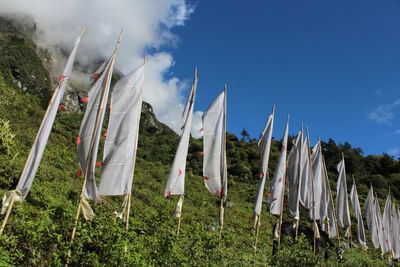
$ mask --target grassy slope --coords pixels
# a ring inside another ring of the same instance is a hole
[[[215,197],[208,193],[201,178],[201,157],[198,153],[202,146],[200,140],[192,140],[189,152],[188,169],[186,182],[187,194],[184,204],[181,236],[174,235],[177,221],[171,216],[178,198],[164,199],[161,194],[179,137],[166,127],[158,123],[152,124],[148,122],[152,115],[147,112],[142,114],[142,118],[137,165],[133,188],[132,209],[129,233],[122,230],[123,223],[112,215],[121,208],[122,197],[108,198],[107,203],[95,206],[96,219],[91,222],[80,221],[73,253],[72,263],[78,265],[163,265],[167,266],[188,265],[194,266],[235,265],[267,265],[271,251],[273,218],[264,211],[258,250],[254,255],[252,228],[252,205],[257,185],[256,175],[259,164],[255,140],[248,143],[237,140],[235,136],[228,134],[229,194],[229,200],[234,206],[226,209],[225,229],[222,240],[218,240],[218,234],[209,230],[217,221],[218,205]],[[83,114],[59,112],[47,148],[30,193],[22,205],[15,207],[0,244],[0,263],[16,265],[62,265],[65,259],[73,218],[82,181],[74,175],[78,167],[76,151],[74,140]],[[0,145],[0,195],[15,187],[43,115],[43,95],[24,92],[13,83],[6,63],[0,73],[0,118],[10,122],[9,130],[4,124],[0,124],[0,134],[9,131],[16,135],[14,139],[2,139]],[[27,77],[33,68],[40,68],[35,48],[30,42],[23,43],[26,58],[33,60],[20,65],[26,69]],[[274,142],[271,163],[273,169],[278,157],[278,142]],[[375,257],[358,251],[351,259]],[[129,254],[122,253],[124,244],[128,244]],[[285,251],[283,257],[291,260],[290,251]],[[35,78],[41,81],[46,78],[44,74]],[[310,255],[302,253],[304,258]]]

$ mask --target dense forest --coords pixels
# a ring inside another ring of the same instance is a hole
[[[318,264],[356,266],[374,266],[385,265],[378,250],[373,249],[367,230],[369,251],[364,251],[357,247],[357,241],[353,240],[354,245],[343,249],[339,258],[337,250],[328,251],[328,258],[321,252],[314,254],[310,245],[302,237],[296,241],[285,239],[281,250],[272,256],[273,226],[277,219],[267,213],[267,204],[263,206],[262,224],[257,251],[253,249],[254,239],[252,212],[260,171],[260,161],[256,138],[252,138],[244,130],[241,137],[227,133],[227,151],[229,190],[225,221],[226,225],[221,240],[214,230],[217,226],[218,199],[207,191],[202,180],[202,140],[192,138],[190,143],[186,179],[186,191],[180,235],[176,235],[177,220],[172,216],[178,198],[162,198],[162,190],[180,137],[156,118],[149,104],[143,103],[136,167],[133,183],[132,208],[129,232],[123,230],[123,222],[115,217],[115,212],[120,210],[123,197],[108,197],[105,202],[94,206],[96,216],[93,221],[79,220],[77,236],[72,249],[71,265],[75,266],[212,266],[219,265],[240,266],[244,265],[311,266]],[[75,176],[79,168],[75,141],[83,114],[84,104],[79,102],[77,111],[69,111],[67,102],[58,114],[45,153],[29,195],[23,203],[14,208],[4,233],[0,238],[0,264],[6,266],[57,266],[65,264],[69,238],[83,177]],[[16,27],[4,19],[0,19],[0,195],[15,188],[50,97],[56,76],[52,74],[50,53],[38,48],[23,28]],[[337,176],[336,166],[343,152],[346,163],[348,185],[355,179],[362,206],[371,183],[382,202],[390,189],[396,199],[400,199],[400,162],[389,155],[364,155],[362,149],[353,147],[348,143],[338,143],[331,139],[322,141],[331,187],[335,188]],[[272,177],[279,155],[281,129],[275,129],[268,176]],[[299,223],[310,226],[304,212]],[[356,236],[355,219],[352,236]],[[127,253],[123,253],[125,244],[129,248]],[[80,85],[72,83],[71,89]],[[77,100],[84,92],[79,91]],[[292,220],[285,216],[284,221]]]

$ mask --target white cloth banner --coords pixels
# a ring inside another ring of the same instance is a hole
[[[357,235],[358,233],[358,239],[360,243],[363,247],[367,247],[366,242],[366,238],[365,236],[364,225],[361,211],[356,185],[353,183],[350,194],[351,201],[355,217],[356,217],[358,228]]]
[[[109,59],[105,69],[89,90],[87,108],[81,123],[79,135],[77,142],[78,159],[83,173],[86,177],[85,197],[96,201],[100,200],[97,185],[95,179],[95,171],[98,149],[101,133],[103,121],[105,113],[105,109],[103,104],[103,109],[100,110],[101,103],[107,103],[109,88],[111,79],[107,80],[108,73],[113,71],[111,68],[113,56]],[[94,147],[90,147],[92,143]],[[90,150],[91,154],[89,155]]]
[[[261,214],[263,197],[264,193],[264,189],[268,172],[268,166],[272,136],[274,120],[274,109],[272,113],[268,118],[267,122],[265,126],[260,139],[258,143],[259,150],[261,155],[262,166],[259,183],[258,187],[256,200],[254,208],[254,215],[260,216]]]
[[[286,171],[287,163],[286,158],[287,160],[287,146],[289,126],[289,121],[287,121],[282,141],[281,151],[277,167],[276,168],[272,182],[268,201],[270,204],[270,213],[274,215],[280,215],[283,204],[282,201],[284,201],[283,196],[284,198],[284,187]]]
[[[337,166],[337,169],[339,173],[339,175],[337,183],[337,196],[336,203],[338,222],[339,226],[342,227],[350,226],[351,224],[349,208],[348,199],[347,187],[346,176],[344,157]]]
[[[76,54],[81,38],[79,35],[74,42],[74,46],[70,54],[61,76],[60,76],[58,85],[53,95],[37,134],[24,168],[16,188],[22,193],[22,197],[25,198],[29,192],[42,157],[51,131],[59,106],[61,102],[71,74]]]
[[[105,143],[103,159],[103,167],[99,187],[99,194],[103,196],[110,195],[121,195],[131,193],[132,182],[136,157],[137,143],[142,103],[142,90],[144,79],[145,65],[143,64],[125,76],[117,82],[113,88],[111,96],[110,116]]]
[[[226,198],[226,180],[224,184],[224,176],[226,172],[226,161],[223,141],[225,133],[224,125],[225,115],[224,108],[225,110],[225,92],[222,92],[211,104],[203,115],[203,141],[204,143],[203,148],[204,152],[203,165],[203,177],[205,185],[210,192],[220,197]]]
[[[192,121],[194,104],[197,85],[197,77],[195,73],[195,76],[191,91],[184,109],[183,115],[183,121],[182,134],[178,146],[167,181],[165,186],[163,195],[166,197],[172,195],[183,195],[184,193],[185,178],[186,162],[188,152],[190,136]]]

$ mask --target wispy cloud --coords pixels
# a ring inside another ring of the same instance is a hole
[[[368,118],[371,120],[376,122],[380,124],[389,123],[393,120],[395,116],[393,111],[395,107],[400,106],[400,99],[397,99],[392,103],[384,105],[380,105],[371,112],[368,114]]]
[[[396,148],[389,149],[387,152],[388,154],[392,156],[399,157],[400,155],[400,148],[396,147]]]

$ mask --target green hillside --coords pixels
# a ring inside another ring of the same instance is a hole
[[[205,187],[202,178],[202,140],[191,139],[189,151],[181,234],[176,236],[177,220],[172,216],[178,198],[163,199],[162,192],[179,138],[175,133],[156,119],[149,104],[144,104],[141,121],[139,147],[133,184],[132,207],[129,232],[123,230],[123,222],[115,217],[114,213],[121,210],[122,197],[108,197],[104,203],[93,206],[96,216],[93,221],[87,222],[80,220],[76,238],[72,250],[71,266],[265,266],[269,265],[290,266],[334,265],[339,264],[337,254],[332,250],[328,258],[324,260],[322,251],[314,255],[310,246],[302,239],[294,243],[287,239],[281,251],[272,257],[273,226],[277,219],[268,214],[265,204],[257,251],[253,249],[254,240],[252,208],[256,193],[260,163],[256,139],[238,139],[234,134],[228,134],[227,147],[229,190],[227,197],[231,207],[226,208],[224,233],[221,240],[215,230],[219,205],[216,197],[210,194]],[[75,143],[83,113],[59,111],[43,159],[30,192],[23,204],[15,207],[0,242],[0,266],[62,266],[65,262],[74,215],[83,178],[74,175],[79,168]],[[45,51],[39,50],[31,39],[6,22],[0,22],[0,194],[15,188],[51,94],[52,78],[43,59],[50,56]],[[336,173],[335,167],[344,152],[349,185],[354,175],[362,205],[367,192],[371,182],[382,201],[385,197],[389,187],[396,198],[400,199],[400,163],[388,155],[364,156],[360,148],[352,148],[349,143],[337,144],[332,140],[323,143],[323,149],[331,181],[331,187],[335,188]],[[357,248],[345,249],[341,263],[348,266],[371,266],[384,265],[379,253],[373,249],[366,251]],[[270,176],[272,176],[279,155],[279,141],[274,140],[272,148]],[[279,139],[283,129],[274,129],[275,136]],[[304,212],[301,224],[310,225]],[[123,253],[124,245],[128,245],[128,253]],[[354,225],[352,235],[356,238],[356,229]]]

